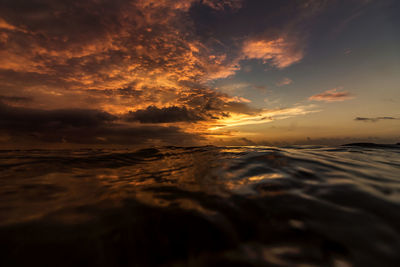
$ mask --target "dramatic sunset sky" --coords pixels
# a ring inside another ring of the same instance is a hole
[[[392,0],[126,0],[0,0],[0,142],[1,146],[50,144],[63,146],[76,144],[101,145],[228,145],[339,144],[351,142],[400,142],[400,1]]]

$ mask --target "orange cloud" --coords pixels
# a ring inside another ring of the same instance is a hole
[[[245,59],[261,59],[265,63],[269,63],[273,66],[280,69],[285,68],[300,61],[303,57],[303,51],[299,48],[297,43],[289,40],[287,38],[280,37],[272,40],[250,40],[244,43],[243,50],[243,55]]]
[[[308,98],[312,101],[316,101],[335,102],[348,100],[354,98],[349,92],[345,91],[339,91],[337,90],[342,90],[342,88],[337,88],[329,90],[328,90],[322,93],[314,95]]]
[[[11,30],[15,30],[18,28],[8,23],[2,18],[0,18],[0,29]]]

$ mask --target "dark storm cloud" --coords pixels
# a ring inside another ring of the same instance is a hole
[[[138,110],[134,112],[130,112],[126,117],[126,121],[138,121],[142,123],[161,123],[184,122],[195,122],[205,119],[201,117],[192,110],[189,110],[185,107],[176,107],[176,106],[161,108],[161,109],[154,106],[150,106],[143,110]]]
[[[180,142],[192,143],[199,139],[199,138],[190,134],[184,133],[177,127],[147,126],[123,124],[118,123],[118,117],[99,110],[79,109],[51,110],[28,109],[24,108],[12,107],[4,104],[0,104],[0,135],[8,137],[5,143],[18,143],[22,142],[33,143],[37,142],[52,143],[106,144],[143,144],[157,141],[161,144],[176,144]]]
[[[116,120],[118,118],[108,113],[96,110],[82,109],[72,109],[50,110],[30,109],[26,108],[14,107],[3,104],[0,104],[0,121],[1,129],[6,130],[36,131],[64,129],[69,128],[73,128],[96,127],[110,123]]]
[[[378,122],[384,120],[398,120],[398,118],[390,117],[378,117],[372,118],[362,117],[358,117],[354,119],[355,121],[370,122]]]

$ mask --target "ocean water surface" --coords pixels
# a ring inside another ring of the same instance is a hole
[[[0,266],[339,266],[400,266],[400,146],[385,146],[361,144],[336,147],[302,146],[283,147],[161,147],[137,150],[86,149],[78,150],[0,150]]]

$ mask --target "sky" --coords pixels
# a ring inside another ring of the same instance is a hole
[[[335,145],[352,142],[397,143],[400,138],[400,2],[395,0],[148,0],[0,0],[0,146],[43,146],[64,147],[79,145],[107,146],[216,145],[279,145],[296,144]]]

